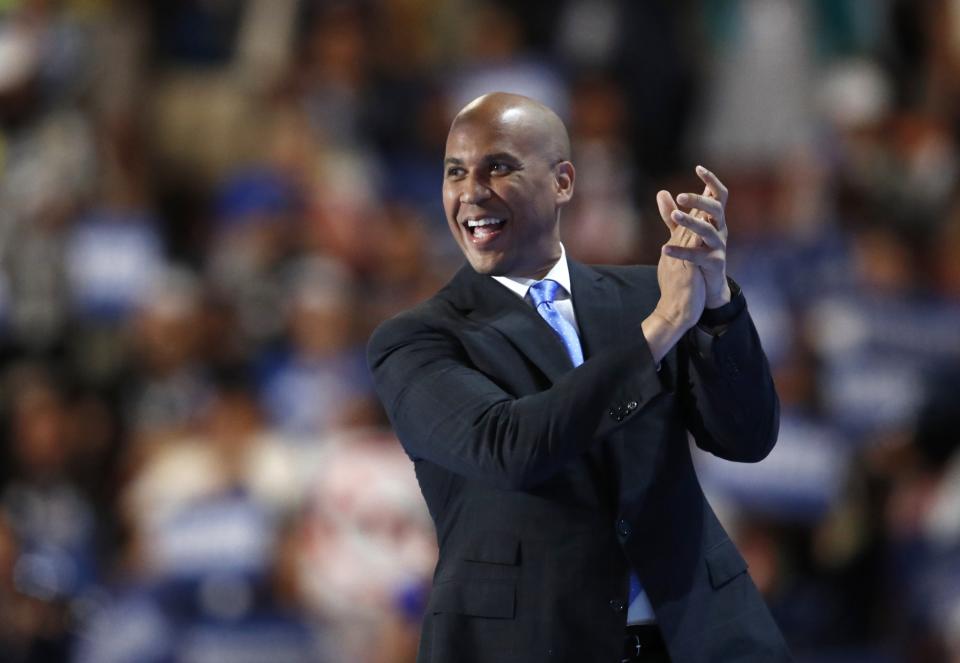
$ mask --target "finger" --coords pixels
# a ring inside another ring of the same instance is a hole
[[[699,178],[705,183],[707,190],[725,206],[728,198],[728,191],[725,185],[719,179],[716,175],[702,166],[696,166],[696,172]]]
[[[700,238],[705,245],[711,249],[719,249],[723,247],[723,241],[719,235],[717,228],[707,220],[697,218],[687,213],[678,210],[671,213],[671,220],[689,230]]]
[[[677,196],[677,202],[687,208],[701,211],[714,218],[722,217],[724,214],[724,208],[722,203],[715,198],[704,195],[699,195],[691,193],[683,193]]]
[[[675,228],[672,232],[668,244],[679,246],[694,247],[698,247],[703,245],[703,241],[699,236],[688,229],[683,225],[679,224],[675,224]],[[671,216],[671,222],[674,222]]]
[[[692,263],[698,266],[708,265],[711,250],[704,247],[696,248],[675,246],[677,245],[667,244],[662,247],[663,254],[672,258]]]
[[[678,207],[671,194],[665,190],[661,190],[657,194],[656,198],[659,211],[662,219],[668,228],[672,233],[676,227],[676,223],[671,220],[671,213],[679,208]]]

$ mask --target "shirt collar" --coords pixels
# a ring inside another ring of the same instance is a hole
[[[572,299],[572,293],[569,268],[566,258],[564,246],[560,242],[561,256],[544,278],[553,280],[560,284],[562,291],[558,291],[557,299]],[[530,286],[538,281],[535,279],[522,277],[500,276],[493,276],[492,278],[522,298],[525,298]]]

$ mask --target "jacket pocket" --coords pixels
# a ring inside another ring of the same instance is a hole
[[[705,552],[705,561],[711,586],[715,589],[719,589],[739,575],[747,571],[748,565],[731,540],[727,539]]]
[[[469,561],[473,561],[506,565],[518,565],[520,561],[520,541],[517,536],[507,533],[488,533],[473,541],[465,547],[462,558]]]
[[[433,586],[429,602],[431,613],[452,613],[467,616],[506,619],[512,619],[515,615],[515,601],[516,587],[514,581],[490,581],[453,580]]]

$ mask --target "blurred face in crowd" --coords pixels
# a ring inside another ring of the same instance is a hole
[[[525,97],[494,92],[479,98],[464,108],[455,119],[448,135],[444,166],[443,197],[446,216],[451,232],[473,269],[482,274],[541,278],[560,257],[558,218],[560,208],[570,200],[573,191],[574,169],[569,160],[569,140],[561,120],[549,109]]]
[[[63,470],[68,461],[67,414],[62,401],[57,393],[51,388],[39,384],[28,386],[17,394],[14,400],[14,447],[17,458],[26,473],[37,476],[57,474]]]
[[[199,311],[197,303],[192,296],[171,292],[159,292],[140,310],[134,322],[135,328],[135,340],[145,366],[149,371],[159,375],[166,375],[184,367],[192,361],[199,339]]]
[[[307,296],[301,296],[294,304],[291,319],[291,334],[300,352],[312,357],[324,357],[337,354],[350,343],[351,323],[351,310],[348,300],[338,293],[318,291]]]

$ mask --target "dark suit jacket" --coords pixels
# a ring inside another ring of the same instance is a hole
[[[660,297],[654,267],[589,267],[570,261],[571,285],[586,363],[574,369],[559,338],[532,307],[498,283],[465,267],[432,299],[383,323],[370,338],[368,357],[380,398],[414,467],[437,530],[440,553],[421,637],[419,663],[619,662],[625,625],[629,567],[637,572],[650,599],[673,661],[777,661],[790,659],[781,636],[747,571],[746,565],[705,500],[691,463],[688,430],[701,448],[733,461],[759,461],[772,449],[778,429],[778,403],[767,363],[751,320],[743,307],[713,344],[710,362],[701,356],[687,337],[665,357],[659,373],[639,326]]]

